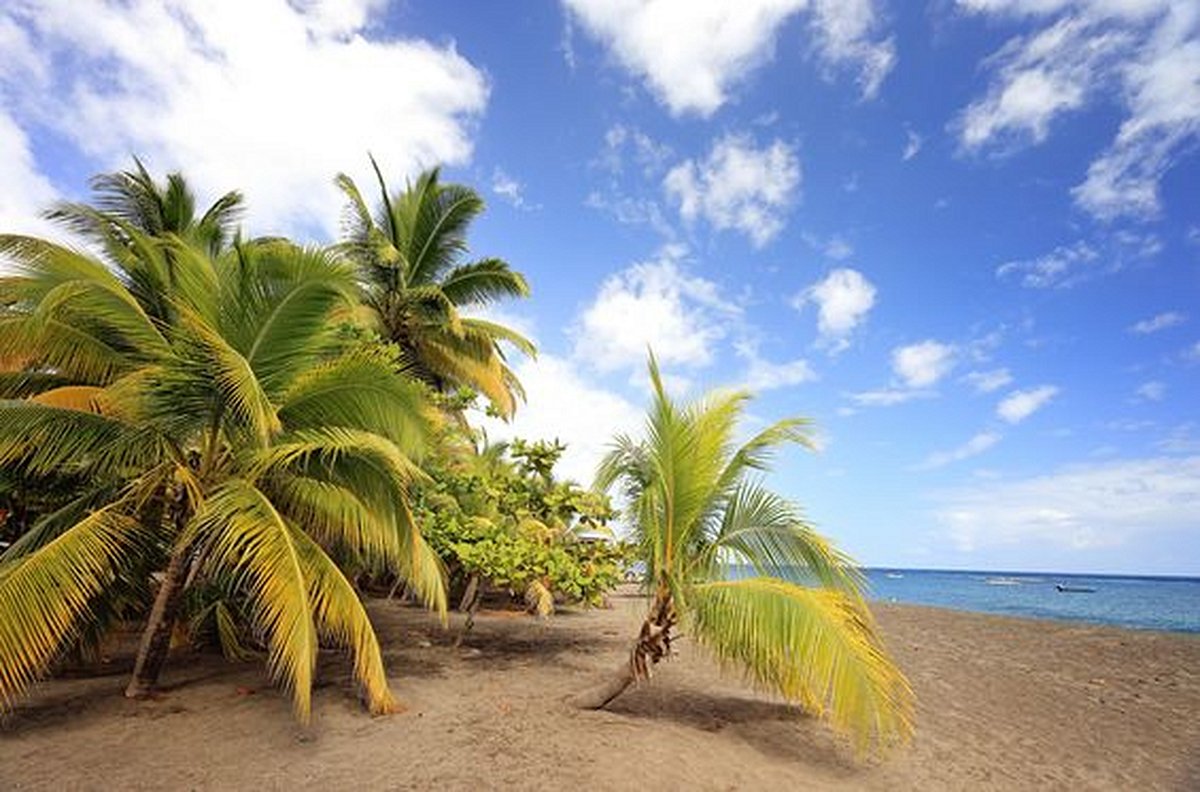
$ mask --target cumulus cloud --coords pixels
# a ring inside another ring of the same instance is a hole
[[[791,205],[801,181],[800,163],[792,147],[777,139],[768,146],[759,149],[748,135],[726,135],[716,141],[706,157],[699,161],[688,159],[668,171],[663,183],[667,196],[678,205],[681,216],[690,222],[702,217],[718,230],[736,230],[745,234],[756,247],[762,247],[779,233],[784,225],[782,214]]]
[[[611,276],[603,283],[595,299],[582,313],[574,330],[575,356],[597,370],[607,372],[623,369],[638,371],[644,366],[648,347],[652,348],[661,363],[701,367],[712,361],[717,343],[727,336],[729,320],[740,313],[740,308],[725,299],[714,282],[687,273],[682,266],[683,248],[668,246],[654,259],[634,265]]]
[[[792,301],[793,306],[799,310],[809,303],[816,304],[818,311],[818,328],[822,341],[835,352],[840,351],[849,345],[848,337],[866,318],[876,301],[877,289],[859,272],[852,269],[834,269],[825,277],[795,296]]]
[[[641,429],[643,411],[618,394],[590,380],[588,374],[572,361],[544,353],[535,360],[522,360],[514,369],[526,391],[529,401],[520,407],[510,423],[487,417],[481,422],[491,439],[561,440],[568,446],[556,470],[562,475],[587,487],[591,484],[597,465],[615,434],[624,432],[636,436]]]
[[[976,434],[961,445],[951,450],[936,452],[927,457],[916,469],[921,470],[929,470],[943,467],[949,464],[971,458],[983,453],[998,443],[1003,438],[999,433],[991,431],[985,431]]]
[[[1044,385],[1031,389],[1014,391],[999,403],[997,407],[997,416],[1011,424],[1018,424],[1046,405],[1060,392],[1058,387],[1050,385]]]
[[[863,96],[872,97],[896,60],[891,40],[878,38],[880,23],[876,0],[747,0],[737,3],[683,0],[563,0],[569,15],[589,34],[604,44],[624,68],[645,82],[650,91],[676,115],[689,113],[708,117],[728,100],[730,92],[746,78],[773,58],[778,31],[789,18],[803,11],[811,11],[809,27],[817,54],[825,65],[856,67]]]
[[[999,389],[1011,383],[1014,379],[1007,368],[993,369],[995,370],[970,372],[963,378],[979,393],[989,393]]]
[[[382,15],[384,0],[264,0],[248,3],[231,0],[178,0],[169,4],[143,0],[115,4],[98,0],[13,0],[0,11],[0,41],[22,39],[30,46],[17,50],[23,66],[0,66],[0,85],[8,111],[20,119],[26,132],[43,128],[64,138],[102,169],[128,166],[129,152],[139,153],[157,170],[182,167],[201,192],[213,195],[235,187],[246,191],[255,233],[335,232],[343,200],[330,181],[339,170],[367,176],[365,153],[372,151],[395,181],[425,165],[466,162],[471,154],[474,125],[487,104],[489,88],[485,75],[447,44],[374,35],[374,24]]]
[[[34,159],[27,136],[12,118],[0,108],[0,183],[3,187],[0,191],[0,228],[6,233],[23,233],[46,237],[53,235],[52,226],[41,218],[38,213],[58,197],[57,192],[48,179],[41,174]]]
[[[1159,212],[1159,179],[1200,138],[1200,12],[1194,3],[1165,0],[1114,2],[1107,0],[1032,0],[1025,2],[998,2],[994,0],[960,0],[959,6],[973,13],[1033,20],[1042,27],[1030,34],[1012,38],[983,63],[991,79],[985,96],[972,102],[954,123],[962,146],[967,150],[1044,141],[1058,117],[1084,109],[1100,98],[1119,100],[1124,117],[1112,142],[1089,166],[1084,179],[1071,190],[1077,205],[1100,219],[1153,216]]]
[[[894,348],[891,354],[891,365],[894,377],[893,382],[884,388],[850,394],[850,398],[859,406],[891,406],[919,399],[936,397],[937,392],[932,388],[955,367],[957,351],[953,346],[929,339],[924,341]]]
[[[907,388],[917,389],[931,387],[939,381],[953,368],[955,351],[953,347],[934,340],[927,340],[894,349],[892,355],[892,369]]]
[[[1128,328],[1131,333],[1143,335],[1147,335],[1182,324],[1186,321],[1186,316],[1178,312],[1168,311],[1137,322]]]
[[[1098,464],[1074,466],[1046,475],[1017,480],[989,482],[940,494],[936,517],[953,543],[963,552],[997,546],[1041,542],[1073,549],[1120,546],[1152,532],[1196,531],[1195,515],[1200,512],[1200,457],[1158,458],[1113,461]]]

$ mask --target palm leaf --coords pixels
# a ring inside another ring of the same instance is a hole
[[[78,635],[96,600],[116,578],[116,570],[138,546],[141,530],[137,521],[111,508],[106,508],[91,513],[33,553],[0,559],[0,705],[10,706],[14,698],[45,673],[60,651]]]
[[[498,299],[527,297],[531,294],[529,286],[523,275],[512,270],[505,261],[494,257],[470,263],[459,265],[450,270],[440,282],[441,289],[454,304],[461,306],[474,304],[485,305]]]
[[[253,620],[267,639],[269,672],[291,692],[296,716],[305,723],[311,716],[311,691],[319,643],[313,619],[308,563],[296,534],[265,496],[249,483],[235,479],[224,484],[207,499],[189,527],[189,536],[211,537],[206,563],[216,570],[232,570],[250,599]]]
[[[743,669],[757,684],[830,719],[837,728],[852,733],[857,748],[912,736],[913,698],[908,683],[887,655],[866,610],[859,601],[832,590],[808,588],[772,578],[749,579],[701,584],[688,587],[686,606],[694,634],[721,662]]]

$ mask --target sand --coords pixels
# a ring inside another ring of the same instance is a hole
[[[427,614],[391,601],[370,603],[396,689],[409,708],[403,714],[373,719],[358,707],[343,657],[323,658],[312,726],[302,728],[291,719],[288,700],[267,684],[260,664],[229,664],[218,657],[186,653],[172,659],[159,699],[137,703],[121,698],[129,658],[116,658],[100,670],[44,683],[0,722],[0,789],[648,789],[1200,789],[1200,637],[996,617],[903,605],[881,605],[876,611],[888,642],[919,696],[918,734],[913,745],[884,758],[858,761],[846,742],[823,724],[719,674],[714,665],[684,639],[678,657],[604,713],[574,711],[563,699],[620,663],[639,617],[641,601],[617,595],[613,609],[561,614],[545,622],[501,612],[484,612],[461,647]]]

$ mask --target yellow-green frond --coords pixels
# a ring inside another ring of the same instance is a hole
[[[760,686],[829,719],[837,728],[851,733],[858,749],[911,737],[914,702],[907,680],[887,655],[866,608],[858,600],[834,590],[810,588],[771,578],[760,577],[741,580],[698,584],[687,588],[686,609],[694,636],[723,663],[742,669]]]
[[[213,537],[207,561],[221,569],[235,571],[250,601],[253,620],[267,639],[269,671],[291,692],[296,716],[306,723],[311,716],[311,690],[319,644],[310,600],[311,574],[294,531],[263,494],[247,482],[233,479],[210,495],[194,518],[191,528],[193,535]]]
[[[361,683],[368,708],[374,714],[386,714],[396,711],[397,704],[390,690],[378,641],[365,609],[350,583],[325,552],[301,531],[292,527],[291,533],[310,586],[309,596],[313,617],[321,634],[350,649],[353,657],[355,678]]]
[[[734,563],[751,565],[759,575],[814,583],[839,590],[859,599],[866,580],[854,561],[813,528],[794,504],[756,482],[747,481],[735,488],[726,501],[719,531],[705,552],[697,560],[697,568],[715,572],[718,565]],[[719,572],[708,577],[723,577]]]
[[[0,555],[0,706],[11,706],[14,698],[45,673],[60,651],[77,635],[82,622],[86,620],[95,601],[115,579],[117,568],[141,541],[138,522],[110,507],[92,513],[35,551],[9,560]]]

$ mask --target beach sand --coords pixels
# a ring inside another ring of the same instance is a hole
[[[403,714],[373,719],[358,707],[343,657],[323,657],[311,727],[294,722],[287,699],[267,683],[261,664],[230,664],[217,657],[185,653],[172,659],[158,700],[133,703],[121,697],[130,661],[117,657],[100,671],[45,682],[0,721],[0,789],[575,789],[1200,789],[1200,637],[1006,618],[903,605],[880,605],[875,609],[888,644],[920,697],[915,743],[882,758],[857,761],[846,741],[818,722],[722,674],[684,638],[678,657],[660,667],[652,682],[621,697],[608,712],[582,712],[570,708],[563,699],[612,670],[624,657],[643,605],[630,595],[617,595],[610,610],[565,612],[543,622],[512,613],[484,612],[461,647],[425,612],[383,600],[370,603],[396,689],[408,708]]]

